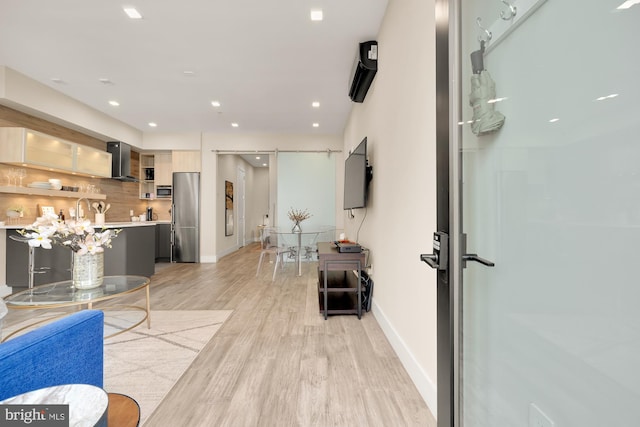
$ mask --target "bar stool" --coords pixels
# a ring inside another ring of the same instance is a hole
[[[34,287],[34,280],[35,274],[42,274],[47,272],[45,271],[51,269],[48,267],[42,267],[36,271],[35,266],[35,247],[28,245],[28,256],[29,254],[28,263],[28,273],[29,277],[28,288],[31,289]],[[15,241],[26,243],[28,244],[29,238],[25,237],[20,237],[12,235],[9,238]]]

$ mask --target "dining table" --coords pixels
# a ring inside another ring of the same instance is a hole
[[[331,228],[311,228],[298,231],[282,227],[275,227],[270,230],[270,234],[276,234],[278,239],[279,245],[289,247],[295,249],[295,260],[297,276],[302,276],[302,251],[303,247],[312,246],[316,244],[320,235],[329,231],[331,231]]]

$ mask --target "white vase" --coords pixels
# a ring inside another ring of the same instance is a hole
[[[104,268],[104,253],[102,252],[94,254],[87,253],[79,256],[75,251],[73,254],[73,273],[72,278],[73,286],[77,289],[92,289],[101,286],[103,282]]]

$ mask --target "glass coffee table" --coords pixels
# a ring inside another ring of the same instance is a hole
[[[133,305],[117,305],[119,307],[144,311],[145,315],[141,320],[129,327],[105,337],[109,338],[132,329],[147,321],[147,327],[150,328],[150,300],[149,289],[150,279],[142,276],[121,275],[123,276],[105,276],[101,286],[93,289],[81,290],[73,288],[71,280],[52,283],[39,286],[12,294],[4,298],[7,308],[11,310],[16,309],[28,309],[33,310],[57,308],[73,306],[80,308],[92,309],[94,303],[110,300],[136,292],[144,290],[146,295],[146,303],[144,307]],[[23,330],[52,319],[45,319],[19,329],[6,336],[4,340]]]

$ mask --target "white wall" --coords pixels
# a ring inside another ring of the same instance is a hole
[[[143,136],[143,142],[141,148],[145,150],[201,150],[201,139],[202,135],[200,132],[180,133],[160,133],[154,132],[152,133],[145,133]]]
[[[436,230],[435,144],[435,62],[434,2],[430,0],[391,0],[378,36],[379,50],[378,72],[363,104],[354,104],[344,136],[343,157],[367,135],[369,160],[373,170],[373,178],[369,188],[369,202],[366,215],[364,209],[356,210],[354,219],[344,219],[346,236],[355,241],[358,228],[362,226],[357,240],[371,250],[372,274],[375,283],[373,305],[375,315],[432,412],[436,413],[436,285],[434,271],[419,261],[419,254],[431,252],[432,233]]]
[[[327,155],[326,153],[280,153],[278,157],[278,175],[277,184],[278,188],[277,211],[274,225],[284,228],[291,228],[293,224],[288,217],[288,212],[292,209],[301,211],[306,210],[312,215],[302,223],[303,230],[321,229],[322,226],[335,226],[336,208],[335,191],[336,185],[335,172],[336,154]]]
[[[235,155],[218,155],[218,172],[216,185],[205,186],[212,190],[202,196],[206,198],[212,196],[215,188],[217,218],[219,223],[216,223],[217,237],[217,258],[239,249],[238,241],[242,241],[238,218],[238,208],[240,187],[237,178],[238,167],[245,171],[245,229],[244,242],[250,242],[260,238],[256,235],[257,225],[262,223],[262,216],[264,212],[265,198],[264,192],[268,192],[268,181],[264,183],[264,178],[268,176],[267,169],[262,170],[254,168],[239,156]],[[224,219],[225,205],[225,181],[231,181],[234,186],[234,235],[225,236],[225,223]]]

